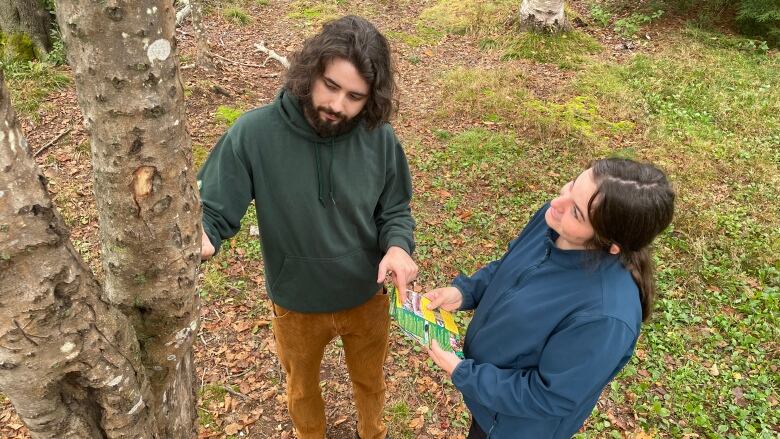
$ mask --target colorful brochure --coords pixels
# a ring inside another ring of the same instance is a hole
[[[407,298],[405,302],[401,303],[400,297],[394,288],[390,313],[405,334],[418,341],[427,347],[431,347],[431,341],[436,340],[442,349],[456,353],[459,357],[463,358],[461,337],[457,326],[451,313],[442,309],[428,310],[427,305],[431,302],[422,295],[411,290],[407,290]]]

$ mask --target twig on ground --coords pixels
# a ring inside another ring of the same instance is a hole
[[[265,67],[262,65],[247,63],[236,61],[229,59],[217,54],[214,53],[210,54],[214,57],[222,60],[229,63],[239,65],[250,67],[261,68]]]
[[[281,64],[286,68],[290,68],[290,63],[286,57],[280,55],[274,51],[270,49],[265,46],[263,40],[259,43],[255,44],[257,51],[264,53],[268,56],[263,64],[264,67],[268,60],[269,59],[273,59],[277,61]]]
[[[228,381],[233,379],[235,378],[239,378],[247,374],[255,369],[255,366],[251,366],[236,374],[229,374],[227,378]]]
[[[222,386],[222,387],[224,390],[232,395],[236,396],[243,399],[247,399],[247,396],[241,393],[234,390],[228,386]]]
[[[72,130],[72,127],[70,127],[58,134],[55,138],[50,141],[45,145],[39,149],[34,153],[34,157],[38,157],[41,153],[50,147],[55,143],[61,139],[61,138]]]

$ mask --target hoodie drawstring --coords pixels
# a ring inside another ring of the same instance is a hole
[[[323,193],[323,183],[320,150],[320,144],[315,142],[315,156],[317,169],[318,191],[318,198],[323,207],[325,207],[325,203]],[[329,169],[330,174],[329,179],[329,198],[335,207],[335,199],[333,187],[334,187],[333,167],[334,161],[334,141],[331,140],[331,149]]]
[[[334,194],[334,170],[333,168],[335,152],[335,144],[334,140],[331,140],[331,144],[330,153],[331,153],[329,170],[330,174],[329,185],[330,183],[330,190],[329,192],[330,198],[334,206],[336,205]]]
[[[315,154],[317,170],[318,190],[318,198],[323,207],[325,206],[323,195],[323,187],[321,174],[322,174],[321,166],[320,153],[320,147],[319,143],[315,143]]]

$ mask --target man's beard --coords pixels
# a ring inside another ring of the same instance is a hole
[[[359,123],[360,115],[349,119],[342,113],[335,112],[328,108],[321,106],[315,108],[311,98],[303,99],[303,108],[306,119],[317,134],[321,137],[330,137],[335,136],[349,132]],[[323,120],[320,115],[321,111],[337,118],[336,121]]]

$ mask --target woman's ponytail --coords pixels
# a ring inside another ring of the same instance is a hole
[[[630,272],[639,289],[639,293],[642,310],[642,317],[643,321],[647,321],[651,315],[656,294],[656,290],[654,276],[654,266],[649,248],[645,247],[637,251],[626,251],[619,253],[620,260],[623,264]]]

